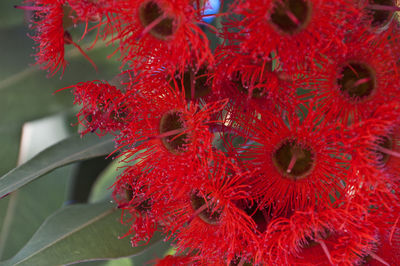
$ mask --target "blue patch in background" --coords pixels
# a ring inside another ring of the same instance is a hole
[[[218,13],[220,6],[220,0],[207,0],[206,7],[204,11],[204,15],[210,15]],[[203,21],[207,23],[211,23],[215,16],[207,16],[203,18]]]

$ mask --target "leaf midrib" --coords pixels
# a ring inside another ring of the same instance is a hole
[[[20,264],[24,262],[38,254],[44,250],[48,249],[50,246],[54,245],[59,242],[70,236],[83,229],[89,225],[94,223],[95,222],[100,220],[108,215],[113,213],[116,209],[112,208],[97,216],[71,231],[59,238],[56,239],[56,240],[49,243],[40,249],[39,249],[30,255],[21,260],[17,262],[13,262],[17,265]],[[38,232],[39,232],[41,228],[46,226],[48,222],[52,222],[49,220],[43,224],[38,230]]]
[[[103,145],[107,145],[108,143],[114,141],[111,139],[104,142],[99,143],[88,148],[72,154],[54,163],[49,165],[41,170],[22,179],[16,181],[12,187],[18,187],[19,184],[23,184],[26,180],[30,180],[32,178],[36,176],[40,176],[56,168],[58,168],[53,166],[61,165],[59,166],[75,161],[70,159],[85,152],[86,152],[91,149],[97,148]],[[0,181],[4,180],[29,162],[28,160],[28,162],[24,164],[19,167],[12,170],[1,178]],[[13,190],[7,192],[8,188],[7,187],[4,189],[0,190],[0,198],[6,194],[13,191]],[[38,155],[33,158],[32,159],[32,160],[40,156],[40,152]]]

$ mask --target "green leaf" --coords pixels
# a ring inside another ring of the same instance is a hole
[[[46,220],[25,247],[11,259],[5,262],[4,265],[55,265],[66,264],[81,261],[116,258],[128,256],[139,253],[146,249],[147,245],[133,248],[130,243],[129,237],[118,239],[129,229],[120,223],[121,211],[115,208],[109,203],[98,203],[96,204],[74,205],[64,208],[57,212]],[[153,237],[149,244],[156,242],[161,238],[159,237]]]
[[[75,135],[60,142],[39,153],[27,162],[12,170],[0,178],[0,198],[41,176],[61,166],[74,162],[99,156],[111,153],[114,149],[113,136],[105,136],[100,139],[97,135],[88,135],[82,138],[78,135]]]
[[[59,209],[62,205],[66,198],[66,191],[71,171],[71,166],[67,166],[58,169],[29,184],[18,190],[12,193],[6,198],[0,200],[0,216],[4,216],[4,222],[0,227],[0,260],[8,259],[12,257],[25,245],[47,217]]]
[[[153,265],[155,261],[155,259],[161,259],[173,248],[170,243],[162,241],[159,241],[159,242],[155,244],[150,248],[145,251],[139,256],[135,256],[135,257],[131,259],[133,263],[134,266],[147,265]],[[108,266],[112,266],[110,265],[105,265]]]
[[[144,251],[131,257],[108,260],[91,261],[81,262],[73,265],[82,266],[136,266],[147,265],[149,266],[154,265],[155,260],[163,258],[166,254],[174,254],[174,248],[171,245],[171,243],[160,240],[152,245],[147,247]],[[169,252],[172,250],[173,252]]]
[[[20,14],[24,12],[20,10],[13,7],[15,3],[16,4],[21,4],[15,1],[1,1],[0,4],[0,29],[7,28],[11,28],[17,25],[23,24],[24,16]]]
[[[44,176],[39,180],[24,187],[10,194],[6,199],[0,200],[0,217],[5,217],[2,223],[0,220],[0,260],[8,259],[14,256],[29,240],[46,218],[62,206],[65,199],[66,186],[70,176],[71,166],[66,166]],[[66,126],[72,122],[66,120],[64,114],[57,115],[29,122],[24,124],[20,143],[15,143],[15,149],[20,150],[18,160],[19,164],[26,162],[41,151],[63,139],[69,135]],[[13,164],[7,170],[15,166],[17,158]],[[7,145],[4,140],[3,145]]]

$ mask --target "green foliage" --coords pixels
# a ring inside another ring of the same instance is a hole
[[[67,166],[56,170],[44,176],[40,179],[25,186],[17,191],[12,193],[6,198],[0,200],[0,216],[4,215],[5,224],[0,223],[0,246],[1,260],[7,259],[13,256],[18,250],[22,248],[35,232],[46,218],[61,207],[65,199],[66,193],[66,188],[68,183],[71,170],[71,166]]]
[[[55,213],[46,220],[25,247],[18,252],[13,258],[3,263],[6,265],[53,265],[66,264],[86,260],[116,258],[128,256],[142,252],[148,246],[140,246],[133,248],[130,244],[129,238],[118,239],[129,229],[118,222],[121,216],[121,211],[117,209],[110,203],[96,203],[98,204],[76,205],[70,206],[63,208]],[[156,236],[150,241],[150,244],[157,242],[160,238]]]
[[[95,135],[89,135],[83,138],[78,135],[75,135],[54,145],[40,153],[27,162],[12,170],[2,177],[0,179],[0,197],[2,197],[26,184],[43,175],[59,167],[70,163],[111,153],[114,149],[113,138],[109,136],[106,136],[100,139]]]

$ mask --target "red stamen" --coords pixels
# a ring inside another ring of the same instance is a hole
[[[194,73],[191,71],[189,71],[190,78],[191,94],[191,100],[194,100],[195,96],[195,86]]]
[[[148,140],[155,139],[159,139],[175,135],[182,133],[185,130],[181,128],[182,129],[177,129],[165,132],[156,136],[155,136],[148,138]]]
[[[385,261],[377,255],[374,253],[370,253],[369,255],[374,259],[378,261],[387,266],[390,266],[390,264]]]
[[[400,153],[389,149],[385,148],[381,146],[377,145],[376,150],[383,153],[399,158],[400,158]]]
[[[324,241],[322,240],[318,240],[315,242],[318,242],[321,246],[330,263],[332,266],[335,264],[333,264],[331,256],[329,251]]]
[[[14,8],[24,10],[35,11],[39,11],[46,10],[42,7],[36,6],[24,6],[14,5]]]
[[[399,220],[400,216],[398,216],[391,230],[389,238],[389,242],[392,243],[392,240],[396,227]]]
[[[98,71],[98,69],[96,65],[92,59],[88,56],[78,44],[73,41],[69,33],[70,32],[65,31],[64,36],[64,40],[66,44],[71,44],[76,47],[79,51],[92,65],[96,71],[97,73]]]
[[[364,79],[359,79],[358,81],[353,84],[353,88],[365,83],[369,82],[371,79],[369,78],[362,78]]]
[[[300,22],[294,14],[289,10],[287,10],[286,13],[290,20],[298,26],[300,25]]]
[[[207,209],[208,205],[206,202],[205,204],[204,204],[194,212],[190,218],[189,217],[188,224],[190,224],[193,220],[193,219],[197,217],[200,213],[206,209]]]
[[[396,6],[390,6],[375,4],[369,4],[371,5],[367,5],[368,10],[369,9],[385,11],[394,11],[392,12],[400,11],[400,7]]]
[[[164,14],[156,19],[144,28],[142,32],[139,36],[138,39],[140,39],[146,34],[150,31],[161,22],[161,21],[167,17],[167,16],[164,12]]]
[[[346,66],[352,70],[354,74],[358,77],[359,76],[357,72],[351,65],[352,64],[347,64]]]
[[[294,152],[292,156],[291,160],[289,164],[286,172],[288,173],[292,173],[291,172],[298,158],[296,152]]]

